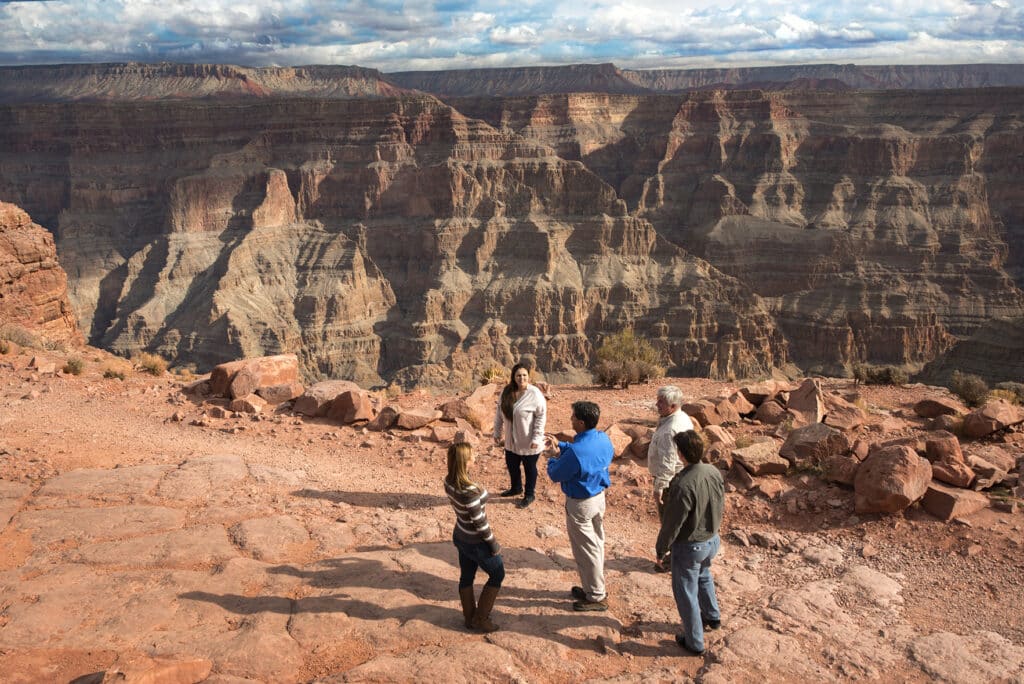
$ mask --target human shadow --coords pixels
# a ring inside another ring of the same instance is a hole
[[[333,490],[327,491],[308,489],[302,489],[291,492],[292,496],[314,499],[322,499],[335,503],[343,503],[363,508],[420,510],[439,507],[447,504],[447,499],[441,496],[404,492],[362,492]]]
[[[443,577],[424,571],[397,571],[378,559],[344,557],[321,562],[310,568],[281,565],[269,568],[269,573],[300,578],[307,587],[324,593],[294,599],[286,596],[249,596],[233,593],[221,594],[198,590],[178,594],[179,599],[211,603],[238,615],[318,613],[340,613],[352,618],[367,620],[397,620],[401,625],[411,620],[419,620],[445,630],[464,632],[462,610],[439,604],[455,603],[457,596],[458,569],[453,562],[450,576]],[[576,650],[600,652],[601,646],[595,639],[562,632],[583,627],[600,627],[616,631],[622,629],[619,621],[609,614],[579,613],[572,610],[568,592],[518,587],[506,582],[500,593],[494,617],[504,631],[548,640]],[[532,612],[509,613],[502,610],[502,606],[529,610],[540,608],[564,608],[564,612],[539,615]],[[364,589],[380,599],[366,600],[358,589]],[[406,593],[404,598],[396,594],[394,598],[386,595],[390,591]],[[482,582],[478,574],[477,587]]]

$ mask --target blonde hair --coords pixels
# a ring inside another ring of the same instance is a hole
[[[467,489],[476,487],[475,483],[469,478],[468,472],[469,462],[473,454],[472,447],[468,442],[454,443],[447,450],[447,465],[448,471],[446,482],[457,489]]]

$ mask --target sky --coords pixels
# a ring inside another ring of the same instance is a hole
[[[250,66],[287,66],[317,64],[360,65],[386,72],[612,62],[622,68],[692,68],[824,63],[905,64],[1024,63],[1024,0],[880,0],[808,2],[771,0],[638,0],[631,2],[556,0],[439,0],[431,2],[292,0],[0,0],[0,65],[84,62],[154,62],[223,63]]]

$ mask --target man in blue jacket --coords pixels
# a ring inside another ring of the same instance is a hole
[[[559,483],[566,498],[566,524],[572,550],[582,585],[572,587],[573,609],[579,611],[606,611],[608,607],[604,578],[604,541],[603,518],[605,510],[605,489],[610,486],[609,467],[615,451],[608,436],[596,428],[600,414],[600,408],[594,402],[580,401],[572,404],[571,425],[576,434],[573,442],[559,442],[549,435],[545,439],[548,457],[547,472],[552,481]]]

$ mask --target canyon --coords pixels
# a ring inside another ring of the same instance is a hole
[[[146,349],[199,370],[239,357],[295,352],[306,378],[345,377],[367,385],[468,385],[485,369],[529,355],[554,382],[581,382],[603,337],[630,326],[664,352],[670,374],[723,378],[756,376],[793,362],[809,372],[843,375],[856,363],[933,369],[935,382],[954,370],[966,344],[986,331],[1024,328],[1024,195],[1018,182],[1024,161],[1024,93],[1015,68],[821,68],[791,71],[631,72],[610,65],[390,75],[350,66],[265,69],[202,65],[79,65],[0,68],[0,199],[15,204],[53,234],[79,327],[90,343],[128,356]],[[1006,364],[998,344],[970,368],[990,381],[1019,380],[1020,362]]]

